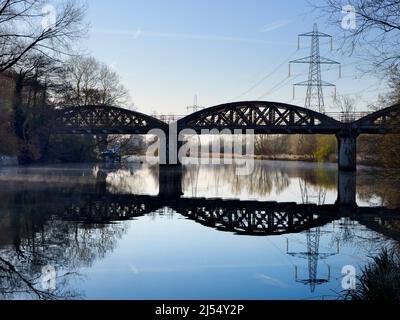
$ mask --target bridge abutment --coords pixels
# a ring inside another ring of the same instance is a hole
[[[357,163],[357,134],[353,133],[348,133],[344,134],[340,134],[336,135],[338,142],[338,165],[340,171],[349,171],[351,172],[356,171]]]

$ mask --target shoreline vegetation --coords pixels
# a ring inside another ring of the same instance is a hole
[[[317,159],[312,155],[307,155],[285,154],[277,154],[273,155],[254,155],[253,159],[261,161],[284,161],[293,162],[297,161],[315,163],[337,163],[339,157],[335,156],[332,156],[327,159],[322,161]],[[358,165],[381,167],[378,163],[378,159],[372,157],[366,158],[358,155],[357,160]],[[224,157],[231,158],[234,156],[238,159],[251,158],[250,156],[245,156],[237,154],[235,155],[231,154],[214,154],[210,153],[208,157],[219,156],[222,160]]]
[[[375,301],[379,300],[392,301],[400,301],[400,254],[397,248],[392,248],[390,249],[383,249],[377,256],[373,257],[371,262],[361,270],[361,275],[357,277],[357,284],[355,290],[342,293],[341,297],[343,300],[364,301]]]
[[[297,161],[317,163],[337,163],[338,159],[336,155],[327,160],[321,161],[312,156],[306,155],[305,155],[280,154],[282,155],[264,155],[254,156],[255,160],[260,160],[283,161]],[[379,166],[376,159],[370,159],[362,157],[358,157],[357,160],[358,165],[362,165],[369,166],[379,167]]]
[[[237,154],[213,154],[211,153],[207,156],[210,158],[216,157],[222,159],[226,158],[230,159],[234,158],[239,159],[253,159],[257,161],[281,161],[294,162],[298,161],[301,162],[318,163],[335,164],[338,160],[337,156],[333,156],[326,160],[322,161],[317,159],[311,155],[282,154],[270,155],[254,155],[254,157]],[[377,159],[370,158],[358,157],[357,161],[358,165],[371,166],[380,168],[381,167],[378,163]],[[88,161],[76,162],[75,161],[69,162],[58,161],[40,162],[40,164],[47,164],[62,163],[66,164],[71,163],[90,163],[97,162],[92,159],[88,159]],[[23,164],[18,164],[16,159],[15,161],[9,163],[0,161],[0,167],[13,166],[23,166]],[[136,156],[140,157],[144,155],[137,154],[139,155],[128,155],[124,157],[125,159]]]

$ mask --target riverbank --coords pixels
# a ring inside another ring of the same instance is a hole
[[[256,160],[260,160],[279,161],[294,161],[313,162],[317,162],[313,156],[303,155],[295,155],[283,154],[281,155],[260,155],[254,156],[255,161]],[[334,161],[325,161],[328,162],[336,162]]]
[[[294,161],[313,162],[315,163],[322,162],[317,160],[314,156],[306,155],[297,155],[283,154],[278,155],[270,155],[254,156],[255,160],[290,161]],[[357,156],[357,164],[359,165],[379,167],[378,160],[371,157],[367,158],[362,156]],[[330,157],[325,161],[321,161],[324,163],[338,163],[338,156],[334,155]]]
[[[314,156],[310,155],[281,154],[274,155],[255,155],[253,160],[266,161],[296,161],[318,163],[337,163],[338,159],[337,155],[333,155],[329,157],[326,161],[318,161]],[[357,164],[359,165],[379,167],[378,160],[371,157],[367,158],[362,156],[357,156]],[[238,155],[226,154],[214,154],[214,158],[219,156],[222,160],[224,157],[229,158],[234,157],[238,159],[243,158],[249,158],[249,156]],[[213,157],[213,153],[208,156]]]

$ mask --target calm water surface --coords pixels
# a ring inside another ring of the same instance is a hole
[[[381,208],[394,209],[400,207],[400,190],[396,181],[362,167],[357,176],[356,206],[340,209],[334,206],[338,198],[338,174],[335,165],[321,165],[297,162],[265,162],[256,162],[255,172],[250,176],[237,177],[233,166],[189,166],[184,168],[181,181],[182,195],[159,194],[164,187],[159,185],[159,168],[137,163],[118,166],[84,165],[0,168],[0,299],[274,299],[336,299],[342,288],[342,268],[347,265],[355,266],[358,271],[383,247],[396,245],[400,235],[400,219]],[[56,270],[55,290],[47,289],[43,270]]]

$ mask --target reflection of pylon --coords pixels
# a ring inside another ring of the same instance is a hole
[[[318,262],[339,253],[339,247],[337,253],[320,253],[319,250],[321,233],[321,229],[319,227],[307,231],[307,252],[289,252],[289,241],[287,238],[287,254],[296,257],[306,259],[308,260],[308,278],[304,279],[300,279],[298,275],[298,266],[295,267],[295,281],[309,286],[312,293],[315,291],[316,286],[330,281],[330,267],[328,264],[328,272],[327,276],[318,278]],[[310,203],[310,199],[316,199],[318,205],[322,205],[325,203],[326,195],[326,191],[323,187],[318,187],[316,193],[314,188],[309,187],[306,181],[300,181],[300,185],[303,202],[304,204]]]
[[[307,204],[312,203],[319,205],[323,205],[325,204],[327,191],[326,188],[324,188],[319,186],[315,188],[309,185],[307,181],[305,180],[300,180],[300,187],[302,199],[303,204]]]
[[[307,93],[305,107],[322,113],[325,113],[325,107],[323,91],[324,86],[335,88],[335,97],[336,95],[336,86],[328,82],[322,80],[321,73],[321,64],[339,65],[340,69],[340,63],[320,56],[320,44],[319,37],[327,38],[331,39],[331,48],[332,46],[332,37],[329,35],[318,31],[317,24],[314,24],[314,28],[312,32],[301,34],[299,36],[299,49],[300,47],[300,37],[311,37],[311,56],[295,60],[289,62],[289,77],[291,72],[290,67],[291,64],[310,64],[309,72],[309,76],[307,81],[294,84],[293,91],[293,100],[295,97],[295,86],[307,86]],[[340,77],[341,75],[341,68],[340,70]]]
[[[309,286],[312,293],[315,291],[316,286],[326,283],[330,281],[330,266],[327,264],[328,272],[325,277],[318,277],[318,264],[319,260],[324,260],[331,256],[335,255],[339,253],[339,246],[337,252],[333,253],[319,253],[320,238],[321,232],[319,227],[315,229],[307,231],[307,252],[289,252],[289,241],[287,238],[287,254],[293,257],[307,259],[308,263],[308,278],[303,279],[299,278],[298,273],[298,268],[299,267],[295,266],[295,278],[296,282],[302,283]]]

